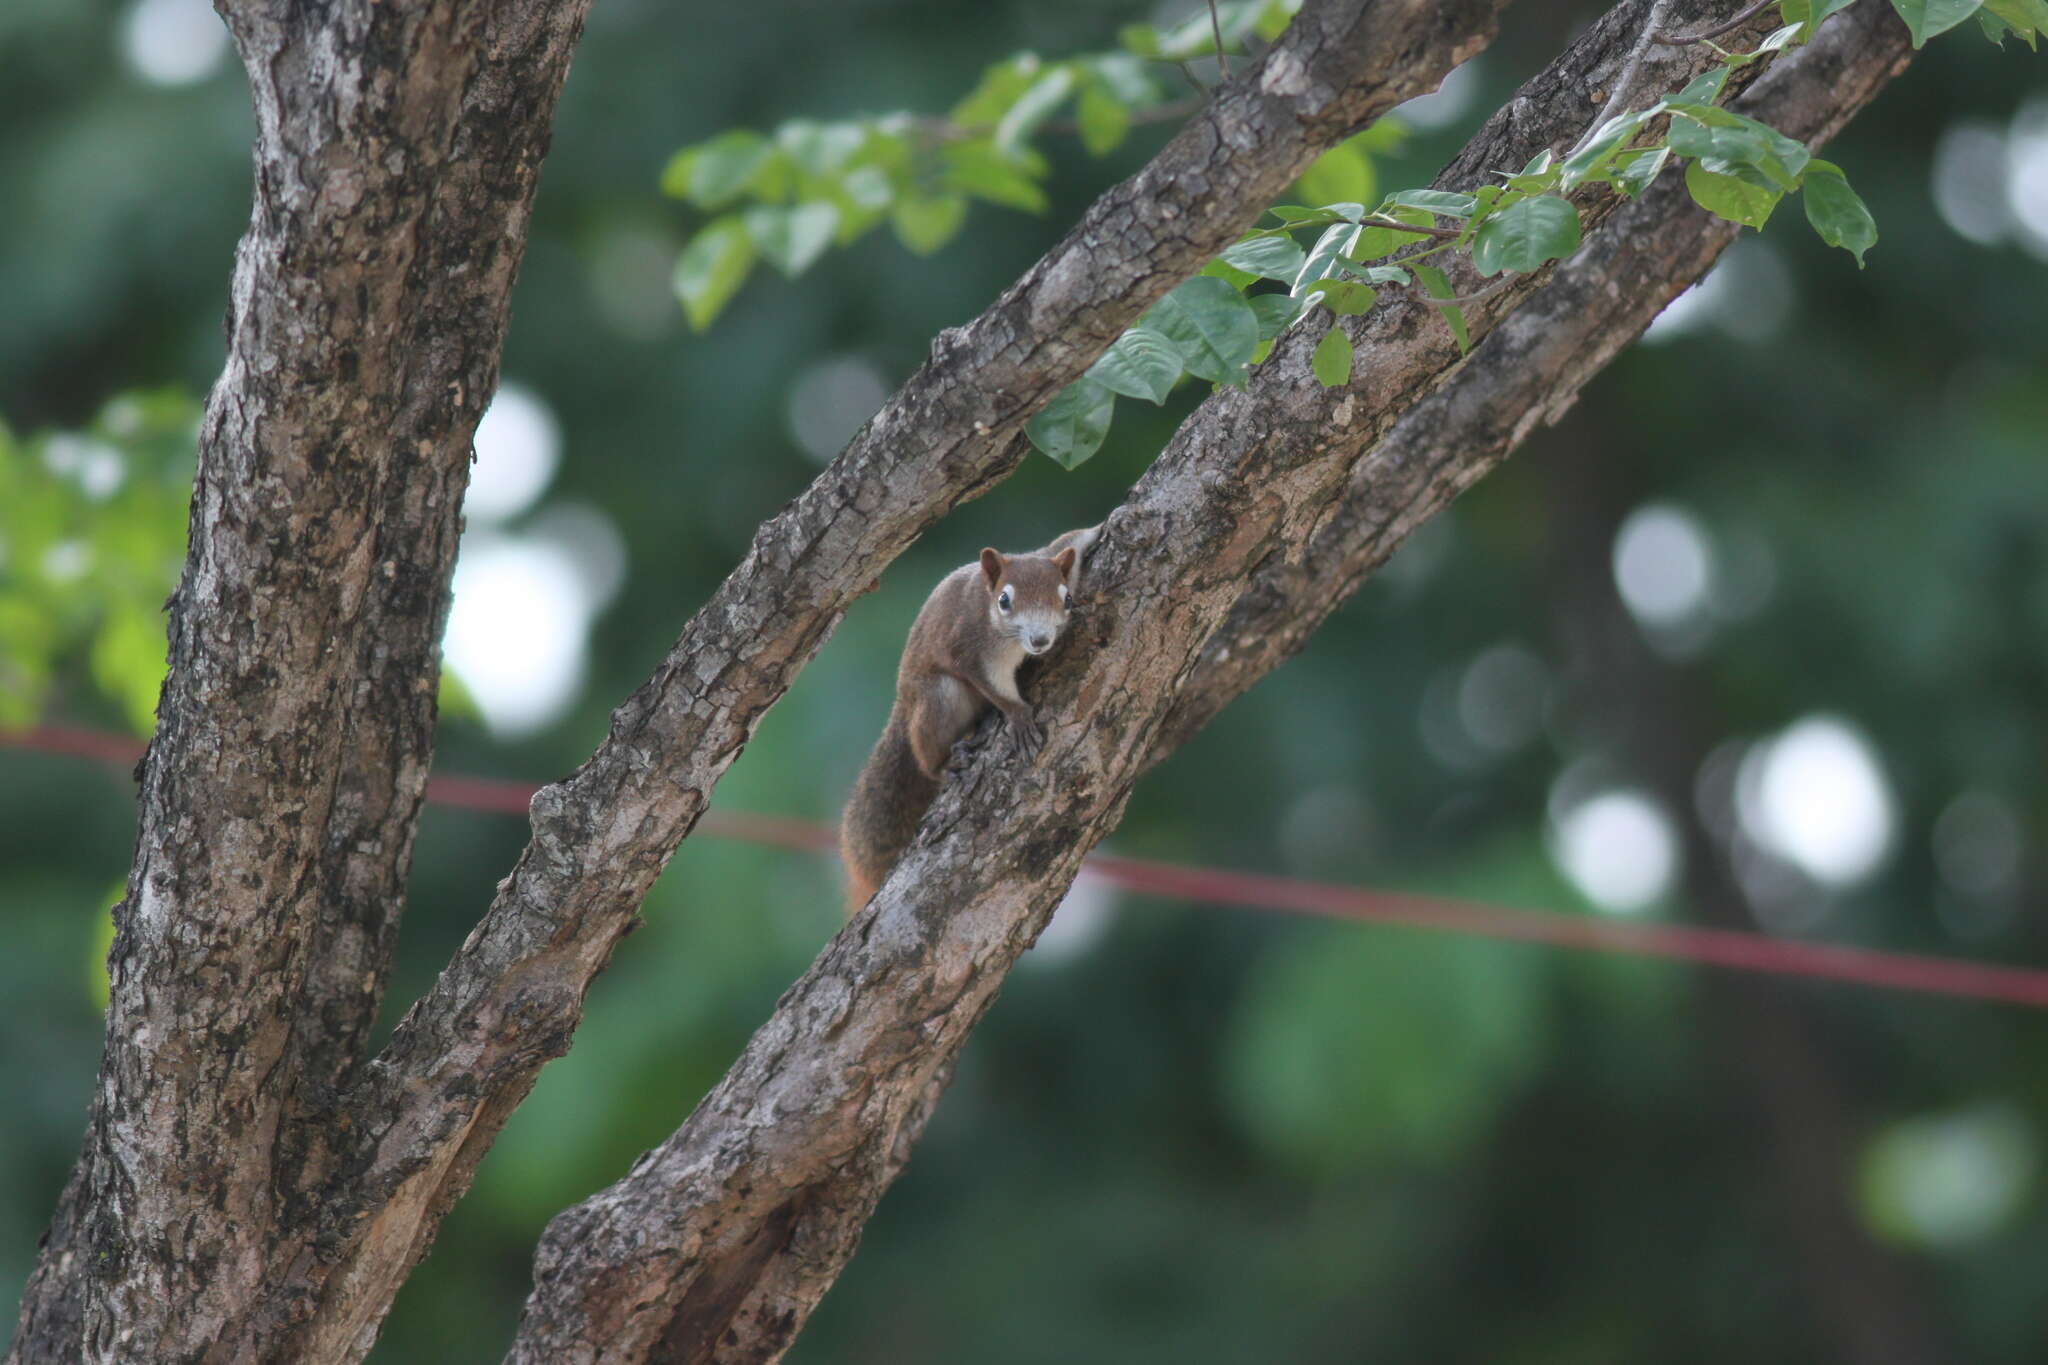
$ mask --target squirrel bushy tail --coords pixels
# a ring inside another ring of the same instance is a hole
[[[924,815],[939,791],[939,782],[922,772],[912,751],[901,707],[893,709],[888,723],[861,771],[842,816],[840,843],[848,880],[848,912],[857,911],[870,899],[915,836]]]

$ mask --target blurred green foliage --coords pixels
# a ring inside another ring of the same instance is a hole
[[[169,391],[125,394],[107,404],[87,428],[17,440],[0,427],[0,726],[24,727],[35,720],[68,663],[74,664],[71,692],[87,679],[119,707],[128,728],[148,734],[166,661],[161,609],[184,557],[186,514],[194,471],[197,412],[191,398]]]
[[[792,1361],[1766,1361],[1854,1360],[1827,1301],[1933,1318],[1951,1360],[2017,1365],[2037,1359],[2048,1215],[2040,1177],[2048,1035],[2018,1010],[1776,981],[1745,992],[1670,965],[1149,902],[1073,903],[1007,986],[913,1164]],[[1864,272],[1782,215],[1739,247],[1683,328],[1622,358],[1567,417],[1420,535],[1310,646],[1140,787],[1114,843],[1128,853],[1591,912],[1554,860],[1556,805],[1586,783],[1653,790],[1684,833],[1694,872],[1646,913],[1711,919],[1730,902],[1701,755],[1831,712],[1870,736],[1893,807],[1890,854],[1865,881],[1731,903],[1777,932],[2020,963],[2042,961],[2040,843],[2048,822],[2047,226],[2016,172],[2048,154],[2038,57],[1960,39],[1935,43],[1833,149],[1886,232]],[[551,404],[567,440],[556,483],[506,534],[573,504],[601,510],[628,546],[625,587],[594,627],[579,699],[555,724],[512,740],[465,719],[443,727],[444,770],[540,779],[571,769],[768,516],[871,411],[825,379],[891,386],[1048,247],[1103,185],[1137,167],[1171,127],[1137,124],[1100,160],[1075,138],[1044,139],[1046,214],[981,213],[930,257],[869,232],[792,284],[760,277],[703,340],[691,336],[670,276],[698,221],[660,193],[673,152],[734,128],[943,108],[1015,52],[1106,52],[1131,23],[1170,32],[1193,16],[1116,0],[958,6],[931,0],[769,0],[741,15],[610,0],[596,7],[565,96],[518,292],[504,372]],[[19,434],[0,443],[0,599],[45,603],[9,618],[0,674],[16,712],[116,730],[141,722],[190,464],[191,401],[218,371],[227,272],[248,205],[246,97],[229,68],[182,87],[148,85],[124,56],[130,6],[30,0],[0,10],[0,189],[0,407]],[[683,847],[591,1001],[574,1053],[545,1072],[394,1312],[375,1361],[493,1361],[513,1329],[539,1227],[674,1129],[839,921],[834,871],[818,859],[696,838]],[[124,770],[0,748],[0,990],[21,1023],[0,1033],[0,1298],[13,1300],[76,1147],[97,1055],[105,909],[132,850],[133,786]],[[852,613],[721,784],[719,804],[828,820],[885,714],[902,633],[931,582],[984,544],[1031,546],[1111,508],[1196,399],[1184,385],[1158,407],[1128,403],[1097,457],[1072,474],[1039,460],[926,536]],[[524,840],[520,821],[434,807],[424,821],[389,1012],[394,1018],[461,941]],[[1616,533],[1649,501],[1682,509],[1704,531],[1726,600],[1684,633],[1641,627],[1615,593]],[[1408,142],[1371,153],[1378,184],[1418,184],[1597,8],[1516,6],[1448,123],[1413,112]],[[1998,197],[1959,238],[1930,187],[1958,170],[1957,130],[1997,140]],[[1507,647],[1541,665],[1534,703],[1496,707],[1478,663]],[[1796,1103],[1758,1082],[1787,1053],[1815,1059]],[[118,456],[120,485],[95,498],[76,450]],[[1838,1133],[1821,1166],[1793,1172],[1790,1134]],[[1784,1191],[1821,1190],[1841,1225]]]

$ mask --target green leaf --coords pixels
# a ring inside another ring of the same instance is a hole
[[[949,143],[941,154],[946,164],[945,182],[948,188],[1006,206],[1033,213],[1044,213],[1048,202],[1042,188],[1019,163],[1003,157],[988,139],[975,138]]]
[[[1807,27],[1807,36],[1810,37],[1827,17],[1851,4],[1855,0],[1781,0],[1780,9],[1782,19],[1788,24],[1804,23]]]
[[[918,255],[930,255],[954,237],[964,222],[969,201],[960,194],[943,193],[934,195],[910,194],[898,200],[891,213],[892,226],[900,242],[909,250]]]
[[[1802,40],[1803,28],[1800,24],[1787,24],[1770,33],[1749,56],[1756,57],[1781,50],[1792,44],[1796,40]]]
[[[1077,108],[1078,129],[1084,146],[1093,156],[1104,156],[1123,142],[1131,125],[1131,116],[1128,108],[1109,94],[1099,85],[1091,84],[1081,94]]]
[[[1333,388],[1349,383],[1353,375],[1354,347],[1351,339],[1341,324],[1333,324],[1318,344],[1312,356],[1312,370],[1319,382],[1326,388]]]
[[[1355,201],[1362,204],[1374,198],[1376,178],[1371,162],[1363,151],[1348,141],[1331,148],[1322,154],[1299,179],[1298,187],[1302,195],[1312,203],[1332,203],[1338,201]]]
[[[1253,30],[1261,40],[1269,43],[1277,39],[1292,20],[1293,14],[1291,6],[1279,0],[1271,0],[1259,10]]]
[[[673,276],[674,287],[685,308],[686,316],[693,330],[704,331],[737,291],[756,261],[756,248],[745,226],[737,216],[726,216],[710,222],[695,236],[680,255]]]
[[[1228,384],[1240,382],[1245,368],[1259,340],[1258,319],[1242,295],[1222,280],[1198,276],[1188,280],[1156,303],[1143,320],[1144,325],[1164,336],[1180,354],[1189,373],[1215,382]]]
[[[1304,296],[1315,282],[1337,274],[1340,268],[1339,262],[1351,256],[1351,250],[1365,230],[1354,224],[1340,223],[1326,229],[1309,252],[1289,291],[1297,297]]]
[[[1342,280],[1327,279],[1314,284],[1311,294],[1312,300],[1321,303],[1337,316],[1361,315],[1369,311],[1376,303],[1377,291],[1365,284]]]
[[[1107,52],[1081,60],[1098,81],[1108,96],[1128,109],[1148,106],[1160,102],[1162,97],[1158,84],[1153,79],[1144,60],[1125,52]]]
[[[1362,279],[1369,284],[1380,285],[1389,283],[1408,284],[1412,282],[1407,268],[1398,265],[1380,266],[1360,266],[1346,261],[1343,265],[1347,273]]]
[[[1115,396],[1102,382],[1084,375],[1053,398],[1051,402],[1027,423],[1026,434],[1033,445],[1067,469],[1073,469],[1099,450],[1112,420]]]
[[[1668,162],[1671,154],[1667,145],[1658,147],[1633,149],[1618,154],[1612,167],[1612,183],[1618,191],[1628,198],[1636,198],[1648,187]]]
[[[997,148],[1006,154],[1013,154],[1071,94],[1075,83],[1073,66],[1062,64],[1048,70],[1028,87],[1003,116],[995,129],[994,142]]]
[[[1424,240],[1423,234],[1404,232],[1397,229],[1368,225],[1359,234],[1347,254],[1354,261],[1374,260]],[[1431,226],[1435,217],[1425,211],[1398,205],[1383,216],[1418,226]]]
[[[1727,66],[1718,66],[1693,79],[1677,93],[1666,98],[1662,103],[1668,106],[1712,106],[1717,103],[1731,73]]]
[[[760,134],[745,130],[730,130],[685,151],[672,160],[663,178],[663,191],[706,209],[719,208],[740,196],[776,151],[774,144]]]
[[[1508,188],[1530,195],[1542,194],[1555,186],[1562,170],[1555,155],[1550,149],[1546,149],[1530,160],[1522,172],[1507,179],[1506,184]]]
[[[1696,203],[1721,217],[1760,229],[1767,220],[1781,195],[1775,190],[1754,185],[1733,176],[1716,173],[1695,162],[1687,167],[1685,178],[1687,189]]]
[[[155,712],[166,669],[167,646],[165,628],[157,612],[133,603],[111,604],[95,636],[89,656],[93,678],[103,692],[121,700],[130,727],[138,734],[148,734],[154,727]]]
[[[1121,28],[1118,33],[1119,44],[1127,51],[1143,58],[1158,58],[1161,52],[1159,34],[1155,25],[1131,24]]]
[[[844,169],[866,140],[866,131],[860,124],[849,122],[822,123],[806,120],[796,120],[785,124],[778,132],[777,140],[799,170],[812,177],[832,177]]]
[[[2005,37],[2016,32],[2008,22],[1985,9],[1980,9],[1975,17],[1981,30],[1990,41],[2002,48]]]
[[[1114,393],[1162,404],[1182,375],[1184,366],[1180,352],[1165,336],[1141,325],[1128,329],[1102,354],[1087,374]]]
[[[1561,168],[1561,185],[1566,191],[1591,179],[1599,178],[1602,172],[1647,120],[1647,114],[1631,114],[1608,120],[1589,138],[1584,146],[1565,160]]]
[[[1981,7],[1982,0],[1891,0],[1893,7],[1908,26],[1914,48],[1921,48],[1927,39],[1936,36],[1965,21]]]
[[[841,191],[849,202],[865,211],[878,212],[888,207],[894,194],[894,187],[887,173],[875,166],[861,166],[848,171],[840,183]]]
[[[1553,195],[1525,199],[1502,210],[1482,223],[1472,243],[1472,260],[1483,275],[1491,276],[1503,270],[1522,272],[1533,271],[1549,260],[1560,258],[1578,247],[1581,229],[1577,213],[1570,203]]]
[[[743,216],[747,231],[762,255],[786,276],[794,277],[813,264],[832,242],[839,216],[833,205],[820,201],[811,201],[791,207],[760,205],[747,209]]]
[[[1242,294],[1261,277],[1236,267],[1220,257],[1209,262],[1197,275],[1223,280]]]
[[[1470,216],[1478,204],[1475,196],[1465,193],[1440,191],[1425,189],[1412,189],[1395,192],[1382,207],[1406,206],[1435,215],[1463,218]]]
[[[1223,250],[1221,258],[1238,269],[1260,277],[1291,283],[1298,275],[1305,262],[1305,255],[1299,246],[1290,236],[1256,236],[1242,240]]]
[[[1454,298],[1455,294],[1445,272],[1436,266],[1417,265],[1413,268],[1425,291],[1433,298],[1442,299]],[[1438,309],[1445,319],[1462,354],[1470,352],[1471,344],[1468,327],[1461,307],[1452,306]]]
[[[1023,53],[988,67],[974,89],[950,111],[949,120],[956,125],[976,130],[993,129],[1038,78],[1042,63],[1034,53]]]
[[[1803,201],[1809,222],[1824,242],[1850,251],[1862,268],[1864,253],[1879,240],[1875,223],[1865,204],[1850,186],[1840,168],[1832,163],[1816,160],[1810,164],[1802,183]]]
[[[1248,303],[1257,318],[1261,343],[1269,343],[1286,330],[1301,314],[1304,301],[1285,293],[1266,293],[1249,298]]]
[[[2048,0],[1985,0],[1979,15],[1980,19],[1990,18],[1999,21],[2012,31],[2017,33],[2034,48],[2039,34],[2048,33]]]
[[[1780,189],[1792,189],[1811,156],[1804,145],[1765,124],[1721,108],[1699,107],[1673,111],[1668,141],[1673,153],[1755,168]],[[1716,166],[1709,168],[1727,174],[1724,168]]]

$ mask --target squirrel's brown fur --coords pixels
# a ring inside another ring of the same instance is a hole
[[[925,812],[937,794],[953,744],[992,706],[1002,710],[1030,753],[1043,741],[1043,731],[1016,689],[1015,674],[1020,663],[1049,649],[1063,629],[1085,556],[1099,528],[1067,532],[1042,550],[1015,557],[984,549],[978,562],[953,571],[933,590],[911,627],[899,669],[894,704],[887,724],[857,780],[842,817],[840,845],[848,881],[849,911],[858,910],[876,891],[914,837]]]

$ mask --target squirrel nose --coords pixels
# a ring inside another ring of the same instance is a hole
[[[1052,642],[1051,634],[1035,633],[1029,637],[1028,643],[1030,648],[1035,652],[1042,651],[1048,648]]]

